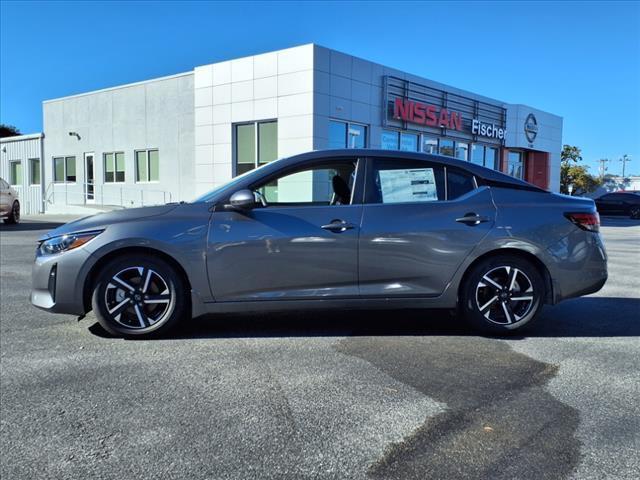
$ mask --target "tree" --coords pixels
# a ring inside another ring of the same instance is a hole
[[[572,161],[576,163],[582,161],[581,150],[579,147],[569,145],[565,144],[563,147],[561,154],[561,162],[567,162]]]
[[[21,133],[17,127],[11,125],[1,124],[0,125],[0,138],[10,137],[15,136],[21,135]]]
[[[581,151],[579,147],[564,144],[561,154],[561,166],[560,193],[569,194],[569,185],[573,185],[573,190],[571,194],[580,195],[594,191],[602,184],[602,180],[589,174],[588,169],[590,167],[577,164],[582,160]]]

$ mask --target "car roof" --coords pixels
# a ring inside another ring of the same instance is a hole
[[[347,157],[373,157],[390,158],[413,159],[432,162],[446,166],[450,166],[464,169],[483,180],[488,184],[499,186],[541,191],[545,190],[522,180],[512,177],[501,172],[465,161],[446,156],[415,152],[393,150],[371,149],[329,149],[325,150],[317,150],[289,157],[285,162],[296,163],[302,161],[317,159]]]

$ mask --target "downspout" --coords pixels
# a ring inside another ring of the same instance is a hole
[[[45,187],[45,167],[44,146],[44,140],[45,136],[44,133],[41,133],[40,140],[40,156],[41,160],[40,163],[40,173],[41,179],[40,183],[41,191],[41,202],[42,204],[41,209],[41,213],[44,214],[46,209],[46,201],[45,194],[46,196]]]

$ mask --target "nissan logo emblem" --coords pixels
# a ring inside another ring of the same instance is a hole
[[[536,117],[531,113],[525,118],[524,131],[527,139],[531,144],[535,139],[538,132],[538,127]]]

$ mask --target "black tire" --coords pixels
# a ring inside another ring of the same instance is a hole
[[[462,287],[460,308],[465,319],[472,327],[484,333],[495,335],[505,335],[531,324],[543,306],[545,295],[545,283],[538,269],[530,262],[517,256],[501,255],[487,258],[475,265],[469,272]],[[516,281],[511,281],[514,275]]]
[[[9,215],[4,221],[5,224],[15,224],[19,223],[20,219],[20,205],[18,201],[14,201],[10,212]]]
[[[635,206],[630,209],[630,218],[633,219],[640,219],[640,207],[636,206]]]
[[[106,264],[99,273],[94,284],[91,301],[93,310],[101,326],[113,335],[128,338],[149,338],[162,336],[169,332],[180,320],[190,315],[188,292],[181,275],[170,265],[162,259],[146,255],[132,255],[128,254],[115,259]]]

